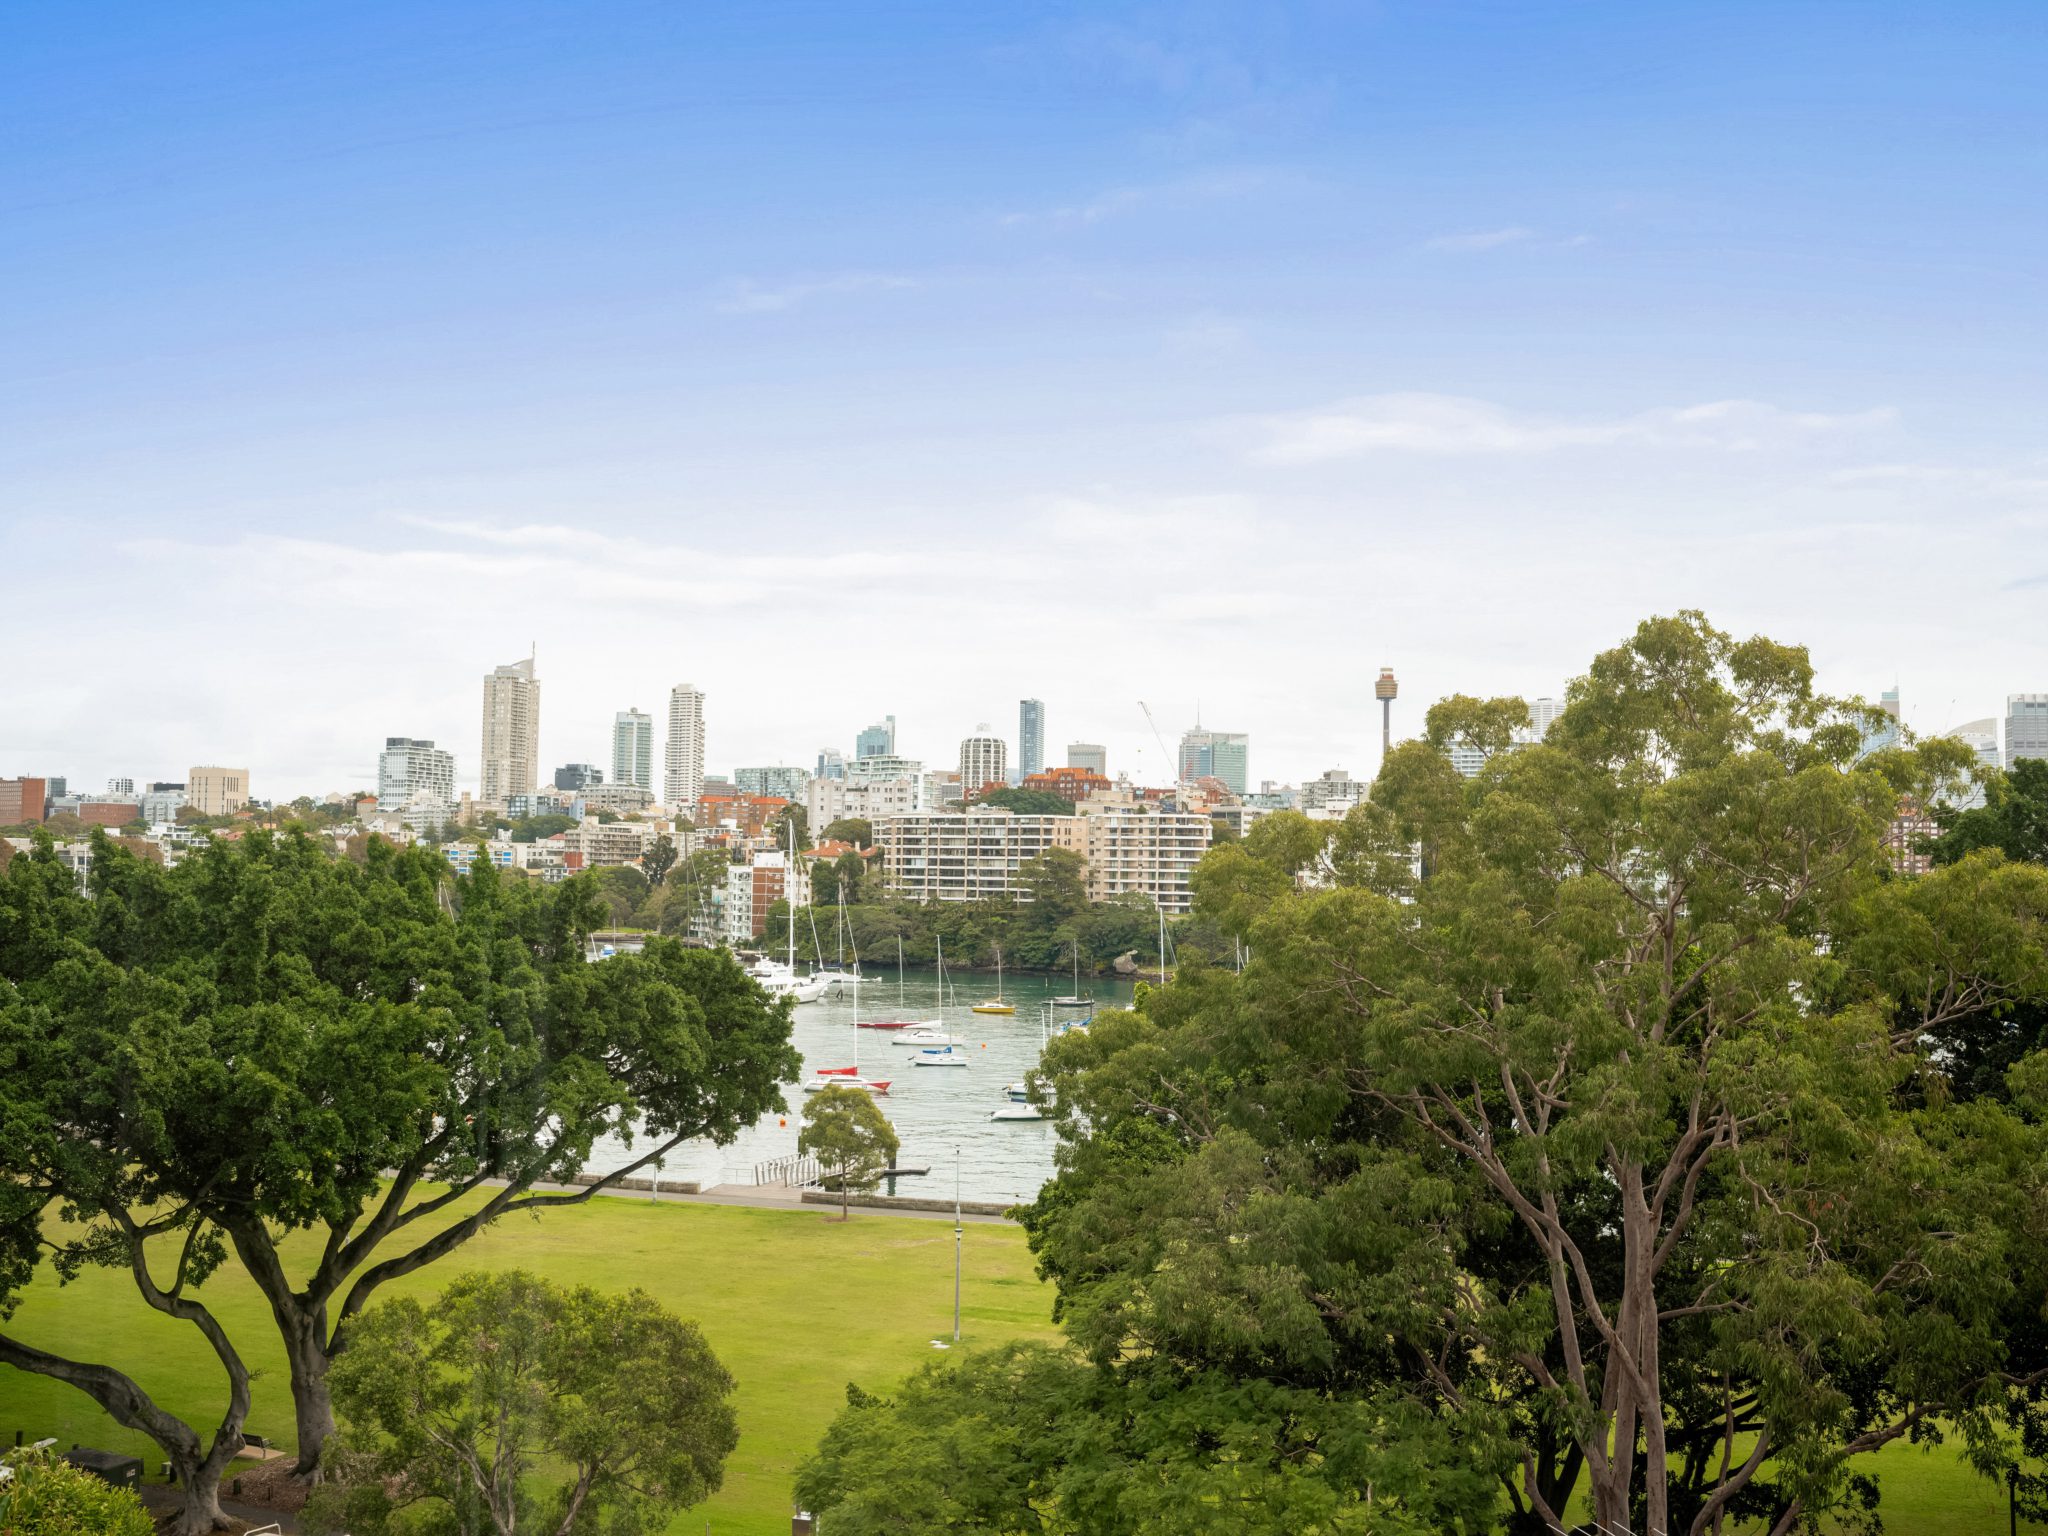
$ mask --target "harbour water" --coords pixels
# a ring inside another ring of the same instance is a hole
[[[1018,1009],[1014,1015],[976,1014],[971,1005],[997,992],[994,974],[947,974],[943,999],[935,971],[910,969],[899,980],[894,968],[868,972],[858,989],[859,1019],[939,1019],[969,1060],[966,1067],[913,1067],[916,1049],[891,1044],[892,1031],[856,1029],[856,988],[845,984],[819,1002],[794,1007],[794,1041],[804,1058],[803,1077],[813,1079],[818,1068],[858,1065],[863,1078],[889,1080],[889,1092],[877,1100],[900,1137],[899,1167],[929,1167],[929,1175],[899,1180],[898,1195],[951,1199],[957,1162],[961,1198],[972,1201],[1029,1201],[1053,1172],[1054,1130],[1049,1122],[991,1122],[988,1114],[1007,1102],[1004,1090],[1037,1064],[1051,998],[1073,991],[1071,976],[1005,976],[1002,995]],[[795,1154],[805,1094],[800,1084],[787,1089],[788,1113],[767,1115],[723,1149],[707,1143],[687,1144],[665,1159],[661,1179],[712,1185],[752,1182],[757,1164]],[[1128,1007],[1132,997],[1131,982],[1082,977],[1079,991],[1093,998],[1092,1007]],[[595,1146],[588,1168],[608,1172],[637,1155],[609,1137]],[[1091,1008],[1054,1008],[1054,1022],[1086,1018]]]

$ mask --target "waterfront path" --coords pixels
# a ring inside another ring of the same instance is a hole
[[[725,1184],[694,1192],[664,1190],[624,1189],[606,1191],[607,1198],[732,1206],[757,1209],[833,1211],[838,1206],[804,1201],[801,1190],[793,1186]],[[854,1197],[854,1207],[862,1214],[950,1222],[954,1219],[951,1207],[941,1210],[917,1209],[895,1205],[863,1204],[861,1197]],[[967,1211],[960,1218],[966,1224],[1012,1224],[1008,1217]],[[533,1186],[536,1191],[574,1193],[582,1186],[538,1183]]]

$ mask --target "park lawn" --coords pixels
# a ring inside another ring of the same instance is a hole
[[[644,1289],[672,1310],[697,1322],[736,1380],[740,1438],[717,1496],[675,1521],[672,1531],[737,1536],[789,1531],[791,1474],[842,1405],[848,1381],[886,1389],[934,1354],[931,1341],[952,1333],[953,1233],[950,1223],[859,1212],[845,1225],[817,1208],[782,1211],[600,1197],[586,1204],[509,1218],[445,1259],[379,1293],[432,1295],[461,1270],[525,1267],[557,1283]],[[25,1295],[7,1331],[24,1342],[124,1369],[170,1409],[209,1434],[225,1402],[225,1378],[195,1329],[147,1309],[125,1274],[93,1270],[61,1289],[46,1268]],[[1053,1336],[1050,1289],[1036,1279],[1021,1229],[975,1223],[964,1228],[963,1332],[969,1346]],[[0,1436],[11,1445],[14,1430],[139,1455],[154,1477],[161,1457],[147,1438],[113,1424],[85,1395],[50,1379],[0,1367]],[[265,1303],[232,1261],[202,1291],[256,1374],[248,1430],[287,1445],[293,1438],[288,1376]],[[306,1274],[315,1248],[308,1239],[291,1254],[293,1274]]]
[[[741,1536],[788,1531],[790,1476],[844,1400],[846,1382],[887,1388],[933,1354],[931,1339],[951,1335],[952,1233],[950,1223],[862,1213],[843,1226],[814,1207],[786,1212],[602,1197],[587,1204],[508,1219],[442,1262],[386,1290],[431,1295],[461,1269],[523,1266],[560,1283],[643,1289],[699,1324],[736,1378],[741,1437],[719,1495],[675,1521],[673,1532]],[[8,1331],[25,1341],[124,1368],[170,1408],[209,1432],[224,1400],[223,1378],[196,1330],[146,1309],[125,1276],[92,1270],[61,1289],[46,1270],[25,1295]],[[2006,1530],[2004,1494],[1967,1470],[1949,1447],[1919,1448],[1900,1443],[1875,1455],[1886,1536],[1996,1536]],[[982,1224],[965,1227],[963,1317],[969,1345],[1054,1336],[1049,1289],[1036,1280],[1020,1229]],[[0,1438],[11,1444],[14,1430],[141,1455],[153,1474],[160,1457],[147,1438],[114,1425],[83,1394],[48,1379],[0,1367]],[[287,1376],[260,1295],[232,1263],[203,1289],[257,1372],[249,1430],[289,1443],[292,1424]],[[292,1257],[310,1258],[310,1242]]]

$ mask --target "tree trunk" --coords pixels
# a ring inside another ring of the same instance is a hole
[[[331,1361],[326,1345],[324,1308],[285,1335],[284,1342],[289,1363],[298,1459],[293,1470],[296,1476],[316,1478],[321,1457],[336,1428],[327,1375]]]
[[[0,1363],[62,1381],[81,1390],[120,1424],[149,1436],[172,1464],[180,1484],[182,1505],[174,1536],[198,1536],[229,1525],[217,1502],[222,1473],[243,1446],[242,1426],[246,1416],[249,1390],[247,1373],[238,1369],[231,1374],[230,1404],[209,1450],[202,1452],[198,1434],[182,1420],[162,1409],[135,1381],[113,1367],[70,1360],[0,1336]]]
[[[213,1531],[231,1528],[232,1523],[219,1506],[219,1490],[223,1471],[231,1455],[203,1457],[166,1449],[179,1485],[181,1504],[173,1530],[174,1536],[204,1536]]]

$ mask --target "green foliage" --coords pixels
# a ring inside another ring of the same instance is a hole
[[[0,1532],[8,1536],[152,1536],[155,1526],[145,1506],[132,1490],[117,1487],[60,1459],[24,1449],[0,1456],[0,1465],[13,1474],[0,1484]]]
[[[828,824],[819,835],[819,841],[844,841],[864,849],[873,846],[873,834],[872,823],[868,818],[852,817],[842,817]]]
[[[1118,1500],[1088,1524],[1068,1481],[1212,1415],[1212,1385],[1242,1393],[1202,1445],[1264,1444],[1265,1403],[1307,1394],[1283,1419],[1315,1440],[1286,1463],[1325,1502],[1288,1505],[1284,1529],[1369,1529],[1387,1514],[1375,1470],[1371,1512],[1348,1514],[1363,1464],[1337,1454],[1344,1424],[1446,1501],[1419,1522],[1483,1524],[1496,1497],[1517,1531],[1566,1525],[1583,1505],[1605,1528],[1676,1530],[1863,1520],[1868,1454],[1895,1440],[1953,1437],[1981,1472],[2017,1467],[2023,1504],[2041,1501],[2048,1375],[2048,1068],[2037,1037],[2007,1026],[2048,997],[2048,870],[1981,853],[1920,881],[1896,878],[1881,840],[1903,792],[1953,770],[1939,743],[1859,759],[1866,710],[1816,693],[1803,650],[1724,634],[1691,613],[1651,621],[1591,665],[1544,742],[1505,751],[1518,701],[1449,701],[1431,731],[1494,753],[1469,781],[1426,739],[1390,753],[1370,801],[1338,827],[1272,816],[1198,871],[1198,919],[1247,941],[1243,974],[1197,964],[1050,1048],[1038,1082],[1060,1125],[1059,1173],[1025,1217],[1064,1330],[1117,1412],[1112,1432],[1064,1440],[1001,1429],[1057,1512],[1046,1530],[1148,1530],[1142,1504]],[[819,1502],[859,1509],[883,1478],[840,1458],[811,1483]],[[929,1389],[933,1437],[971,1433],[968,1402]],[[899,1408],[850,1407],[847,1436]]]
[[[643,871],[652,886],[661,886],[671,869],[675,866],[678,856],[674,841],[665,833],[654,839],[643,856],[641,862]]]
[[[664,1529],[671,1517],[717,1490],[738,1434],[730,1397],[734,1384],[695,1325],[670,1314],[642,1290],[612,1296],[587,1287],[564,1288],[517,1270],[459,1276],[431,1307],[405,1297],[367,1312],[349,1349],[333,1369],[333,1390],[347,1433],[307,1513],[309,1531],[368,1535],[433,1530],[468,1536],[542,1528],[636,1536]]]
[[[834,1085],[807,1097],[798,1144],[799,1153],[815,1157],[842,1190],[842,1218],[847,1214],[845,1195],[852,1190],[872,1188],[884,1170],[891,1166],[899,1148],[898,1137],[871,1095],[856,1088]]]
[[[509,840],[516,843],[535,842],[573,829],[579,824],[575,817],[559,813],[543,813],[519,819],[509,824]]]
[[[2048,759],[2020,759],[2007,772],[1987,775],[1985,805],[1965,811],[1937,810],[1936,819],[1942,830],[1929,849],[1937,863],[1953,863],[1979,850],[1996,849],[2013,860],[2048,864]]]
[[[652,895],[654,887],[647,874],[633,864],[598,868],[589,874],[595,894],[606,910],[608,927],[630,927]]]
[[[882,1536],[901,1531],[974,1530],[1013,1536],[1062,1536],[1129,1531],[1170,1531],[1219,1536],[1248,1532],[1361,1533],[1396,1536],[1485,1527],[1498,1498],[1497,1474],[1506,1448],[1498,1435],[1453,1444],[1397,1401],[1336,1400],[1312,1388],[1146,1364],[1124,1373],[1101,1371],[1045,1346],[1023,1345],[929,1365],[890,1399],[848,1387],[848,1405],[796,1478],[795,1497],[841,1536]]]
[[[1054,791],[1005,786],[974,797],[974,804],[1004,808],[1019,814],[1071,816],[1075,813],[1074,804]]]
[[[768,1003],[728,956],[655,938],[642,954],[589,964],[584,949],[605,910],[589,877],[554,885],[504,878],[486,862],[454,885],[434,854],[371,841],[361,862],[333,859],[301,834],[215,844],[169,871],[104,844],[96,849],[88,900],[46,847],[0,872],[0,1171],[0,1306],[44,1256],[42,1216],[67,1206],[84,1222],[52,1255],[61,1272],[92,1264],[127,1267],[136,1243],[157,1232],[188,1239],[164,1286],[184,1309],[231,1247],[265,1293],[290,1356],[301,1456],[317,1456],[326,1432],[326,1365],[377,1288],[437,1260],[505,1214],[600,1193],[532,1194],[533,1184],[570,1179],[601,1135],[629,1139],[632,1173],[689,1139],[727,1141],[781,1101],[798,1068],[787,1007]],[[288,1271],[279,1244],[305,1227],[322,1237],[308,1269]],[[480,1190],[486,1198],[454,1215],[451,1203]]]

